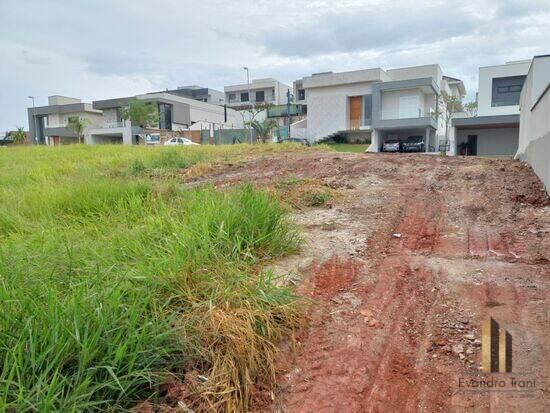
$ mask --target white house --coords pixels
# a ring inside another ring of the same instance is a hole
[[[339,73],[328,72],[315,74],[296,81],[294,85],[299,101],[307,106],[307,119],[293,126],[292,131],[294,135],[305,135],[310,140],[314,141],[344,133],[350,140],[363,138],[372,140],[370,151],[378,151],[385,140],[395,138],[404,140],[409,136],[424,136],[426,150],[435,152],[442,148],[446,149],[451,147],[445,140],[445,123],[435,115],[441,109],[439,98],[442,92],[460,99],[465,95],[464,85],[459,79],[443,76],[441,68],[437,64],[387,70],[377,68]]]
[[[239,110],[249,108],[254,104],[265,103],[267,104],[278,105],[287,103],[287,91],[291,90],[291,87],[270,77],[265,79],[260,79],[252,80],[250,84],[247,83],[243,84],[224,86],[225,97],[225,101],[228,107]]]
[[[87,121],[84,133],[84,141],[89,144],[112,143],[137,144],[142,131],[138,126],[132,125],[130,121],[122,119],[121,109],[134,99],[152,103],[158,108],[159,120],[158,129],[169,131],[187,130],[192,125],[199,122],[226,128],[242,128],[243,120],[236,110],[203,101],[212,97],[208,89],[202,88],[200,96],[190,97],[179,89],[171,91],[149,93],[130,97],[94,101],[93,103],[82,103],[79,99],[69,98],[61,96],[53,96],[49,98],[49,105],[28,109],[31,138],[36,136],[35,143],[56,144],[77,143],[77,136],[68,123],[70,117],[78,117]],[[222,99],[220,95],[215,99]]]
[[[32,144],[49,144],[54,145],[72,143],[78,143],[78,138],[77,134],[69,125],[69,119],[74,118],[85,119],[85,129],[84,134],[87,135],[90,128],[102,124],[103,120],[102,111],[93,108],[92,104],[83,102],[79,99],[57,95],[48,97],[48,105],[39,107],[27,108],[28,116],[30,136],[29,142]]]
[[[521,90],[530,66],[530,60],[509,62],[503,65],[489,66],[479,68],[478,105],[477,116],[469,117],[457,117],[453,119],[452,123],[456,137],[456,153],[466,155],[503,156],[514,156],[518,148],[518,144],[520,117],[519,107]]]
[[[519,142],[516,157],[529,163],[544,183],[548,192],[550,192],[550,54],[533,58],[522,89],[519,103],[520,115]]]

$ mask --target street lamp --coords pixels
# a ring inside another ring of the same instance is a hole
[[[35,97],[33,96],[28,96],[28,98],[32,100],[33,110],[33,117],[34,133],[35,137],[34,138],[36,142],[37,144],[38,142],[38,137],[37,135],[38,131],[36,122],[35,107]]]
[[[250,103],[251,101],[252,107],[251,117],[252,119],[252,114],[255,108],[254,105],[254,103],[251,98],[250,83],[249,67],[244,67],[243,68],[246,72],[247,76],[248,98]],[[249,129],[250,138],[250,142],[251,144],[253,143],[253,139],[252,128]]]

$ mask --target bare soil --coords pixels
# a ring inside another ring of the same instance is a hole
[[[285,154],[218,168],[211,174],[194,180],[195,184],[208,181],[219,187],[245,182],[268,187],[293,177],[317,182],[340,194],[324,207],[303,209],[294,213],[309,242],[300,255],[277,262],[275,266],[307,301],[308,323],[293,343],[281,343],[280,372],[276,389],[259,389],[255,409],[259,411],[292,412],[375,412],[416,411],[545,412],[550,408],[547,374],[550,369],[548,300],[550,292],[550,202],[540,182],[527,165],[511,160],[414,155],[321,153]],[[537,382],[534,391],[470,391],[459,386],[460,379],[487,378],[478,371],[481,361],[481,322],[491,315],[513,335],[513,371]]]

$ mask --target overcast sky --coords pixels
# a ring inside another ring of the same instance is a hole
[[[85,101],[129,95],[185,85],[196,84],[223,90],[224,85],[245,82],[244,65],[249,66],[252,78],[273,77],[289,84],[297,78],[321,71],[342,71],[376,67],[388,68],[439,63],[446,75],[461,78],[465,83],[470,98],[476,95],[478,67],[550,53],[550,0],[493,0],[431,1],[421,5],[419,1],[347,0],[339,1],[265,0],[153,0],[0,0],[0,51],[0,132],[22,125],[27,127],[26,108],[31,105],[27,95],[37,96],[37,106],[47,105],[47,96],[57,94],[80,98]]]

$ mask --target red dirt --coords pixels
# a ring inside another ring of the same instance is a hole
[[[216,175],[208,177],[218,187],[249,181],[259,185],[270,185],[289,176],[314,179],[343,192],[342,198],[334,201],[332,210],[314,209],[296,214],[310,242],[295,266],[303,281],[296,291],[312,300],[308,312],[309,326],[299,333],[295,350],[282,346],[279,380],[271,406],[258,401],[256,410],[285,412],[510,411],[544,412],[550,404],[549,391],[544,382],[550,366],[548,304],[550,273],[550,203],[540,183],[529,168],[516,161],[413,155],[355,155],[312,153],[281,155],[223,169]],[[458,386],[460,378],[480,377],[480,329],[483,319],[494,316],[514,337],[514,372],[526,372],[539,383],[535,391],[530,393],[465,391]]]

